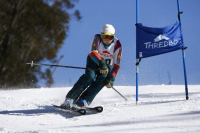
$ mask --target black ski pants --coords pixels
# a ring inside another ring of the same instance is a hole
[[[66,98],[69,98],[74,99],[75,102],[78,98],[81,98],[87,101],[88,105],[92,102],[95,97],[100,91],[104,86],[104,81],[107,76],[108,75],[102,74],[100,74],[99,71],[92,70],[86,69],[85,72],[74,85],[72,89],[70,90],[66,96]],[[98,66],[88,55],[87,59],[87,63],[86,68],[97,69],[98,69]]]

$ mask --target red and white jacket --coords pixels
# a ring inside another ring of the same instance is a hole
[[[111,66],[111,74],[115,77],[120,67],[120,63],[122,55],[122,46],[119,40],[115,37],[111,44],[107,45],[104,44],[101,38],[101,36],[100,34],[96,34],[92,41],[91,47],[90,56],[93,61],[98,64],[99,61],[103,58],[106,62],[106,64]]]

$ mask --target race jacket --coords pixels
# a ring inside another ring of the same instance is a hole
[[[122,46],[119,40],[115,37],[111,44],[107,45],[105,45],[102,41],[101,36],[100,34],[96,34],[92,41],[90,55],[91,59],[97,64],[103,58],[106,62],[106,63],[110,68],[110,73],[114,76],[116,76],[118,71],[120,67],[120,63],[122,55]]]

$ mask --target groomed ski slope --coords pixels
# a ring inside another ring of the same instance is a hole
[[[80,116],[66,113],[52,108],[51,104],[61,104],[70,88],[50,88],[32,89],[10,90],[0,90],[0,133],[9,132],[9,133],[18,132],[22,133],[27,132],[35,133],[39,132],[44,133],[114,133],[200,133],[200,85],[189,85],[189,96],[190,100],[185,101],[185,90],[183,85],[172,85],[168,86],[156,85],[151,85],[147,86],[139,86],[139,104],[135,105],[135,86],[115,86],[116,89],[129,99],[127,102],[114,91],[115,90],[104,88],[96,98],[91,106],[102,105],[104,109],[103,113]]]

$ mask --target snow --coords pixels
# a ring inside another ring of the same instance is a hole
[[[112,89],[104,88],[94,100],[91,106],[103,105],[104,109],[103,113],[93,114],[89,114],[82,116],[76,114],[72,114],[61,111],[54,108],[50,105],[53,104],[60,105],[64,100],[65,96],[70,89],[70,87],[64,88],[51,88],[31,89],[9,90],[0,90],[0,133],[27,132],[35,133],[39,132],[44,133],[95,133],[161,133],[200,133],[200,85],[189,85],[189,100],[185,100],[185,89],[184,85],[150,85],[148,86],[139,86],[139,100],[138,105],[136,105],[135,98],[135,86],[115,86],[115,88],[125,96],[129,100],[126,101]]]

